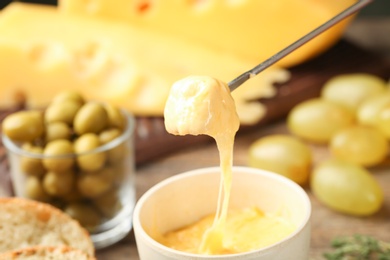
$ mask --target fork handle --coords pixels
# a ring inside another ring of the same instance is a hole
[[[245,82],[252,77],[256,76],[258,74],[284,57],[292,52],[312,39],[342,20],[358,11],[373,1],[374,0],[360,0],[354,4],[343,11],[326,22],[315,29],[298,40],[277,53],[260,64],[248,71],[242,74],[228,83],[231,92],[234,90]]]

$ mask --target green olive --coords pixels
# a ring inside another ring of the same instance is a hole
[[[77,163],[80,169],[84,171],[96,171],[102,168],[106,161],[106,154],[102,152],[93,152],[83,155],[79,155],[77,158]],[[96,134],[92,133],[88,133],[79,137],[74,143],[74,151],[78,154],[88,152],[93,150],[97,148],[101,145],[99,138]]]
[[[86,102],[79,92],[72,90],[65,90],[56,95],[52,100],[52,103],[59,103],[67,101],[72,101],[77,103],[81,106]]]
[[[57,103],[53,103],[49,106],[47,108],[45,112],[45,123],[62,122],[72,126],[74,119],[74,118],[81,106],[81,105],[73,101],[65,101],[63,102]]]
[[[20,160],[20,167],[23,173],[25,174],[39,177],[43,175],[46,171],[43,165],[42,159],[21,155]],[[29,143],[22,145],[22,149],[32,154],[42,155],[43,153],[43,148],[38,146],[34,146]]]
[[[102,179],[112,186],[118,187],[118,186],[122,185],[125,179],[127,171],[126,170],[126,166],[122,163],[123,164],[118,164],[111,166],[106,166],[103,168],[96,171],[81,172],[81,176],[87,175],[96,176],[100,179]]]
[[[42,112],[33,110],[28,111],[22,111],[16,112],[7,116],[4,120],[2,125],[2,129],[3,133],[11,139],[15,141],[29,142],[41,137],[44,132],[44,122]]]
[[[97,227],[102,221],[102,217],[95,208],[91,205],[87,203],[70,203],[64,208],[64,212],[71,216],[73,218],[79,221],[81,225],[85,227],[90,232],[97,228]]]
[[[126,143],[122,143],[118,145],[107,151],[107,160],[110,165],[114,165],[122,163],[124,160],[128,155],[129,151],[128,147]]]
[[[99,139],[101,143],[101,144],[105,144],[113,140],[121,135],[121,130],[117,128],[110,128],[103,131],[99,134]]]
[[[70,193],[72,190],[74,186],[74,182],[75,178],[74,172],[70,171],[66,171],[68,172],[49,172],[44,176],[43,183],[43,187],[46,192],[51,195],[56,196],[64,196]]]
[[[105,217],[111,218],[118,214],[122,208],[122,205],[119,194],[119,191],[115,189],[111,189],[111,190],[102,196],[101,196],[97,198],[92,201],[93,203]]]
[[[114,167],[105,167],[96,171],[90,172],[92,171],[87,172],[83,172],[80,174],[85,175],[87,175],[98,176],[98,177],[103,179],[110,184],[115,182],[117,178],[116,174],[115,169]]]
[[[108,123],[108,115],[105,109],[102,104],[94,102],[88,102],[82,106],[76,115],[74,119],[74,130],[78,135],[82,135],[86,133],[98,133],[107,127]]]
[[[30,199],[46,202],[49,201],[50,197],[45,191],[41,181],[38,177],[32,176],[26,178],[25,187],[25,196]]]
[[[70,202],[74,202],[81,201],[84,199],[81,193],[79,192],[77,188],[73,189],[67,194],[63,196],[61,196],[62,201],[70,203]]]
[[[121,143],[107,151],[107,159],[109,164],[114,165],[122,162],[125,157],[126,157],[127,153],[127,148],[126,143]],[[123,133],[117,128],[111,128],[101,132],[99,135],[99,138],[102,144],[105,144],[113,140],[121,135]]]
[[[59,139],[50,142],[45,146],[44,151],[44,155],[48,157],[43,160],[44,165],[47,170],[56,172],[67,171],[73,167],[74,163],[74,159],[71,155],[73,154],[73,147],[72,143],[68,140],[63,139]],[[49,158],[53,156],[64,156],[60,158]]]
[[[45,137],[45,141],[48,142],[59,139],[70,139],[72,134],[72,130],[71,129],[66,123],[62,122],[54,122],[46,125]]]
[[[126,124],[126,119],[120,109],[116,107],[111,104],[105,104],[105,108],[107,112],[108,116],[108,123],[109,127],[111,127],[118,128],[122,130],[125,128]]]
[[[82,174],[78,177],[77,182],[77,187],[81,194],[86,197],[89,198],[95,198],[102,195],[106,192],[112,187],[111,182],[107,180],[104,176],[97,174]]]
[[[126,156],[127,152],[127,148],[126,143],[120,143],[113,147],[107,151],[107,160],[109,164],[114,165],[122,162],[123,160]],[[120,130],[116,128],[112,128],[101,132],[99,136],[99,138],[102,144],[105,144],[113,140],[118,137],[122,134]]]

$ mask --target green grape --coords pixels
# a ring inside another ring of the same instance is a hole
[[[387,105],[386,105],[381,109],[378,112],[375,118],[375,125],[379,130],[383,132],[383,134],[388,138],[386,139],[390,139],[390,104],[389,104]]]
[[[368,126],[357,125],[355,126],[351,126],[341,130],[334,135],[330,142],[329,148],[333,156],[336,158],[344,160],[364,166],[373,166],[378,164],[384,160],[387,155],[388,149],[388,143],[384,134],[376,128]]]
[[[325,83],[321,93],[321,97],[327,100],[338,102],[342,104],[351,109],[352,112],[356,112],[356,110],[360,103],[367,98],[377,94],[385,92],[386,86],[386,82],[382,79],[374,75],[362,73],[354,73],[352,74],[345,74],[333,77],[329,81]]]
[[[359,216],[367,216],[376,213],[382,206],[384,198],[383,191],[377,182],[370,173],[363,167],[348,162],[335,159],[331,159],[323,162],[314,169],[310,181],[311,189],[316,198],[325,205],[334,210],[342,213]]]
[[[307,182],[310,170],[311,170],[312,158],[311,152],[308,146],[300,140],[292,136],[284,135],[273,135],[265,137],[259,139],[252,144],[249,149],[249,166],[274,172],[285,176],[299,184],[304,184]]]
[[[378,113],[385,107],[390,104],[390,91],[386,91],[385,93],[375,95],[364,100],[359,106],[356,113],[357,121],[359,124],[366,125],[375,126],[377,122],[376,123]]]
[[[316,98],[318,99],[310,99],[299,104],[292,109],[288,115],[287,120],[287,124],[289,131],[297,136],[313,142],[321,143],[325,143],[329,142],[333,135],[338,131],[354,123],[354,114],[349,109],[342,105],[332,101]]]

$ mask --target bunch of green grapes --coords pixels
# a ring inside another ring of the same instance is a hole
[[[282,141],[281,137],[268,136],[260,139],[253,143],[249,150],[249,166],[273,171],[284,175],[300,184],[310,180],[310,187],[314,195],[325,205],[337,211],[353,215],[363,216],[372,214],[378,211],[383,203],[383,191],[367,168],[381,164],[386,158],[389,152],[390,126],[390,92],[389,88],[384,80],[374,75],[358,73],[337,76],[331,79],[324,85],[320,97],[305,101],[295,106],[287,116],[287,127],[292,135],[286,135],[283,139],[291,139],[295,141]],[[312,165],[309,143],[327,145],[332,158],[316,165]],[[297,171],[300,178],[297,178]]]

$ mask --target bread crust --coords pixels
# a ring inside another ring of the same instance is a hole
[[[0,253],[5,251],[14,250],[26,247],[37,246],[69,246],[80,250],[91,256],[95,255],[93,243],[87,230],[82,227],[79,222],[73,219],[65,213],[51,205],[23,198],[13,197],[7,197],[5,198],[0,198],[0,228],[4,237],[0,237]]]

